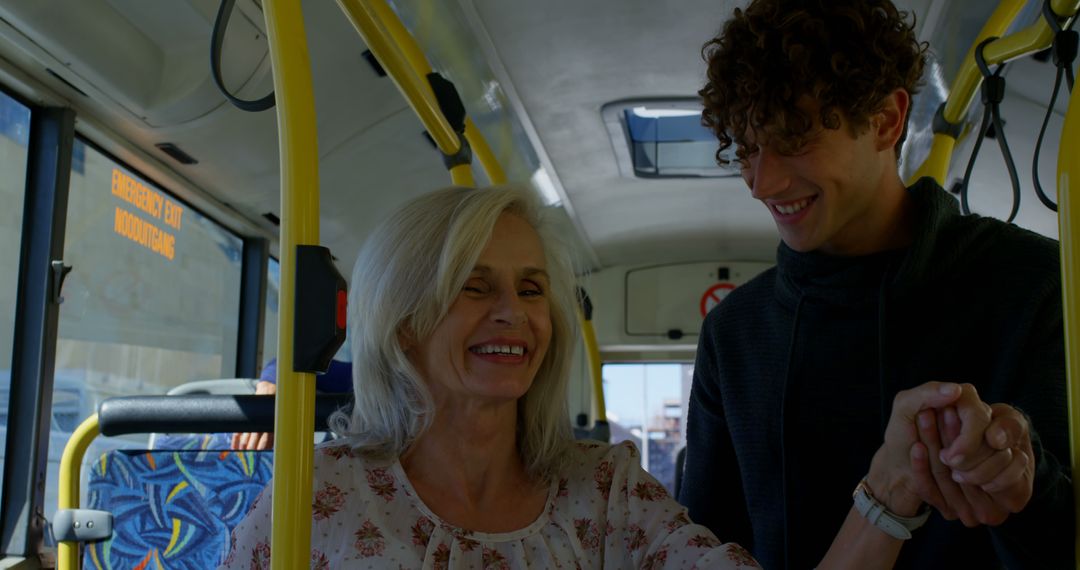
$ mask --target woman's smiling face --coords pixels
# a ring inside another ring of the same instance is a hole
[[[548,350],[552,332],[545,254],[537,232],[522,217],[504,212],[496,222],[489,240],[457,297],[433,333],[407,351],[418,371],[425,380],[437,402],[456,397],[494,401],[517,400],[528,391]]]

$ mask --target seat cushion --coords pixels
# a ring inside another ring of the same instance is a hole
[[[229,553],[231,531],[243,518],[272,475],[273,451],[166,451],[118,450],[104,454],[92,467],[89,479],[88,499],[84,508],[110,511],[113,515],[113,537],[107,540],[87,544],[84,550],[84,568],[150,568],[203,570],[217,567]]]

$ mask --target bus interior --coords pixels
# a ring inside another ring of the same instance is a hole
[[[779,238],[773,221],[750,195],[736,165],[717,165],[715,136],[701,125],[702,48],[740,2],[729,0],[646,1],[642,0],[356,0],[0,0],[0,252],[0,361],[0,531],[5,567],[55,567],[58,540],[49,526],[56,518],[63,446],[108,397],[161,395],[195,381],[258,378],[262,366],[280,354],[279,309],[291,301],[282,291],[283,168],[278,116],[273,107],[244,111],[223,95],[253,103],[276,91],[267,4],[295,4],[301,16],[315,109],[317,176],[306,181],[317,192],[318,242],[329,248],[339,272],[348,276],[360,247],[376,223],[409,198],[452,184],[434,133],[418,116],[393,76],[342,8],[349,3],[390,10],[436,72],[455,85],[473,129],[485,139],[506,180],[531,186],[558,217],[576,258],[580,285],[588,294],[597,363],[582,346],[567,396],[574,425],[581,435],[635,441],[645,467],[674,492],[697,339],[703,316],[732,290],[772,266]],[[1044,22],[1043,0],[894,0],[915,18],[919,38],[931,45],[922,90],[915,98],[900,167],[904,180],[917,176],[934,146],[935,115],[948,99],[987,23],[997,21],[1004,37]],[[1036,198],[1033,175],[1053,194],[1058,182],[1059,148],[1071,95],[1064,84],[1051,102],[1057,70],[1049,45],[1032,41],[1014,50],[1003,70],[1007,90],[999,112],[1023,193],[1013,223],[1057,240],[1060,216]],[[1007,220],[1014,198],[996,135],[986,137],[968,182],[972,212]],[[975,144],[984,106],[975,95],[973,104],[957,106],[961,134],[943,164],[945,189],[959,189]],[[80,470],[84,497],[91,467],[105,451],[147,448],[149,434],[94,438]],[[476,159],[470,171],[479,187],[499,180]],[[1080,2],[1052,2],[1075,13]],[[595,366],[599,366],[603,390],[595,389]],[[166,535],[161,557],[177,539]]]

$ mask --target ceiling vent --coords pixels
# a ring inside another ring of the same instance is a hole
[[[714,134],[701,124],[702,107],[699,100],[692,98],[618,101],[602,107],[602,115],[614,150],[621,174],[628,177],[657,178],[718,177],[739,176],[739,168],[735,162],[722,166],[716,162],[717,139]],[[722,156],[732,162],[734,158],[734,148],[726,149]]]

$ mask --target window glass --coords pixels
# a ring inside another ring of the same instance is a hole
[[[74,150],[80,161],[73,161],[66,229],[64,262],[73,267],[63,287],[57,348],[54,409],[64,411],[49,445],[49,489],[56,490],[55,468],[72,424],[67,417],[86,418],[103,398],[125,395],[162,395],[172,388],[191,381],[235,376],[238,333],[242,240],[208,218],[79,139]],[[93,461],[104,448],[146,444],[147,434],[122,438],[98,438],[86,459]],[[47,518],[55,508],[55,499],[47,504]]]
[[[259,369],[272,359],[276,358],[278,347],[278,308],[280,284],[280,263],[271,257],[268,264],[268,278],[265,310],[264,315],[264,335],[262,361]]]
[[[0,470],[2,470],[6,436],[14,327],[22,228],[22,224],[28,155],[28,144],[31,110],[0,91],[0,198],[5,206],[0,209],[0,265],[6,269],[0,273]]]
[[[611,442],[616,443],[626,440],[632,441],[641,451],[642,466],[661,482],[672,494],[675,489],[676,457],[685,444],[684,422],[689,396],[694,365],[677,363],[644,363],[640,364],[604,364],[602,372],[606,408],[611,430]]]

